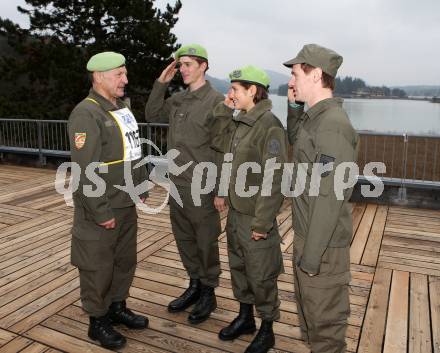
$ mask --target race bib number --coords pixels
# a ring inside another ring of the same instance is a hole
[[[124,161],[130,161],[140,159],[142,156],[141,146],[140,142],[138,125],[135,118],[132,113],[128,108],[124,108],[119,110],[110,112],[116,121],[120,129],[124,143]]]

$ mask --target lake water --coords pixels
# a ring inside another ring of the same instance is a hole
[[[440,136],[440,104],[425,101],[403,100],[381,99],[344,99],[344,107],[355,129],[360,130],[366,130],[384,133],[404,133],[424,135],[435,135]],[[274,95],[270,95],[273,105],[273,112],[280,119],[284,126],[286,126],[287,109],[287,97]]]

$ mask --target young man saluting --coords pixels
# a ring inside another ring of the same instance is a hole
[[[179,312],[196,303],[188,319],[190,323],[196,324],[205,321],[217,306],[214,288],[218,286],[220,270],[218,243],[218,237],[221,231],[219,214],[214,206],[214,194],[201,195],[201,206],[196,206],[191,195],[191,184],[194,167],[199,162],[214,162],[214,153],[210,148],[210,132],[213,121],[212,110],[220,102],[224,100],[223,95],[215,90],[205,78],[205,73],[208,68],[208,52],[198,44],[191,44],[180,48],[175,55],[175,59],[162,73],[155,83],[146,105],[146,121],[169,123],[168,140],[168,149],[177,149],[180,153],[173,161],[179,166],[190,165],[185,171],[178,175],[170,174],[170,179],[176,186],[183,203],[183,208],[172,198],[170,198],[170,216],[172,228],[181,259],[190,279],[189,286],[181,296],[169,303],[168,308],[169,312]],[[182,92],[176,93],[166,100],[164,98],[168,85],[179,69],[187,89]]]

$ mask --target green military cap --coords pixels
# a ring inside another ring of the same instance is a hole
[[[245,82],[255,84],[262,86],[268,90],[270,82],[270,78],[266,72],[260,68],[250,65],[249,65],[233,71],[229,74],[230,82]]]
[[[176,51],[175,55],[175,59],[177,60],[181,57],[183,56],[187,56],[198,57],[208,61],[208,55],[206,49],[200,45],[196,44],[191,44],[183,46]]]
[[[125,65],[125,61],[126,61],[125,57],[121,54],[114,52],[102,52],[92,56],[89,60],[87,64],[87,70],[91,72],[100,71],[106,71]]]
[[[318,67],[322,69],[322,71],[328,74],[333,77],[335,77],[339,68],[343,61],[342,56],[338,54],[334,51],[318,45],[316,44],[306,44],[301,50],[296,57],[284,63],[285,66],[290,67],[296,64],[300,64],[305,63],[315,67]]]

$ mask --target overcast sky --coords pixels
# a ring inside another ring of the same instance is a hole
[[[224,78],[235,68],[248,64],[252,64],[282,73],[289,74],[289,69],[282,67],[282,62],[294,57],[305,43],[315,43],[328,47],[340,53],[345,59],[338,75],[360,77],[371,85],[440,85],[440,0],[311,0],[305,1],[283,0],[225,0],[221,1],[205,0],[183,0],[183,5],[178,22],[173,30],[182,44],[195,42],[204,45],[208,50],[210,62],[210,74],[215,77]],[[18,13],[15,6],[24,4],[23,0],[2,1],[1,17],[8,18],[23,26],[27,26],[27,18]],[[175,1],[157,0],[156,4],[161,8],[168,2],[174,4]]]

